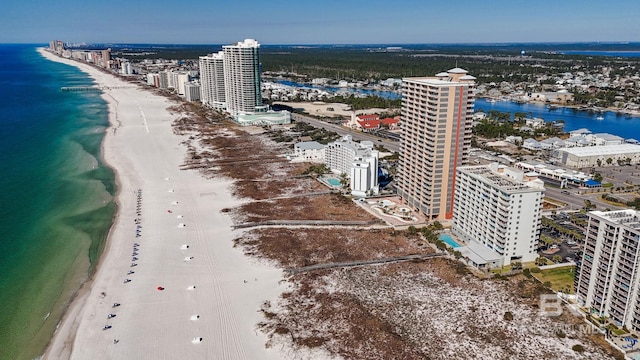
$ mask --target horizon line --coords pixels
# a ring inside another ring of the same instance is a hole
[[[492,46],[515,45],[612,45],[632,45],[636,44],[640,45],[640,40],[634,41],[627,41],[621,40],[619,41],[524,41],[502,42],[427,42],[421,43],[403,42],[391,43],[393,42],[370,43],[264,43],[260,42],[260,45],[269,46],[399,46],[403,45],[412,46],[422,45],[441,46],[446,45],[469,46]],[[150,45],[173,46],[221,46],[234,42],[214,43],[180,43],[130,42],[79,42],[67,41],[61,40],[68,44],[101,45]],[[4,42],[0,44],[23,45],[37,45],[44,44],[48,45],[49,41],[41,43],[37,42]]]

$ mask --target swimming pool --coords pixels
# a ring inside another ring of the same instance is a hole
[[[441,234],[439,237],[439,239],[447,244],[453,248],[461,247],[463,245],[461,245],[454,241],[450,235],[446,234]]]
[[[328,178],[327,181],[330,185],[335,186],[339,186],[341,185],[340,180],[339,180],[335,178]]]

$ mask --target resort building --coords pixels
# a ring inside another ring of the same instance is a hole
[[[615,211],[593,211],[588,213],[589,218],[587,227],[584,250],[580,266],[575,276],[576,296],[579,304],[589,309],[592,314],[611,319],[619,326],[623,326],[636,331],[640,331],[640,279],[638,266],[640,262],[640,212],[628,209]]]
[[[247,39],[232,45],[227,45],[223,46],[223,65],[225,88],[225,98],[227,105],[227,111],[235,116],[239,114],[249,114],[266,111],[266,107],[262,105],[259,49],[260,45],[255,39]]]
[[[200,68],[203,103],[214,108],[224,109],[232,115],[234,120],[241,125],[274,125],[289,124],[291,121],[289,112],[285,111],[278,112],[270,111],[268,106],[262,105],[261,80],[261,67],[259,55],[260,44],[255,39],[247,39],[232,45],[224,45],[222,51],[216,54],[200,57],[199,62]]]
[[[224,53],[221,51],[217,53],[199,57],[199,64],[201,88],[201,100],[203,104],[218,109],[225,109],[226,107],[224,72],[224,62],[223,64]]]
[[[624,143],[626,144],[594,146],[563,148],[554,151],[553,156],[564,166],[577,168],[588,167],[627,164],[634,165],[640,163],[640,145]]]
[[[403,79],[402,122],[403,135],[400,142],[400,157],[397,184],[398,194],[408,206],[418,210],[431,219],[451,219],[453,215],[453,201],[456,173],[456,166],[467,163],[471,141],[475,78],[467,74],[466,70],[456,68],[438,74],[434,77],[408,78]]]
[[[355,142],[350,135],[346,135],[344,138],[326,145],[324,154],[327,167],[337,174],[345,174],[350,177],[350,186],[352,195],[361,196],[366,196],[370,194],[377,194],[379,190],[378,183],[378,163],[379,155],[378,151],[374,149],[373,143],[369,141]]]
[[[545,190],[543,181],[537,178],[537,173],[528,173],[496,163],[486,165],[458,167],[454,199],[455,203],[453,215],[452,232],[468,244],[480,244],[498,254],[501,259],[501,265],[509,265],[512,261],[531,262],[537,258],[536,248],[540,232],[542,203]]]

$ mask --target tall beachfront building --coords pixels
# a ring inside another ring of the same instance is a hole
[[[433,77],[403,78],[402,124],[403,134],[401,140],[399,169],[397,187],[399,195],[407,205],[422,212],[430,219],[451,219],[453,215],[453,201],[457,166],[467,163],[471,140],[471,130],[473,109],[475,78],[469,75],[467,71],[459,68],[455,68],[445,72],[440,73]]]
[[[580,305],[589,309],[593,315],[610,318],[619,326],[623,326],[636,331],[640,331],[640,275],[639,271],[640,257],[640,212],[631,209],[614,211],[593,211],[588,214],[589,218],[587,228],[583,255],[575,277],[576,293],[577,300]]]
[[[199,57],[199,64],[201,88],[200,92],[201,100],[203,104],[219,109],[225,109],[226,106],[224,71],[224,54],[222,50],[217,53]]]
[[[233,115],[245,114],[249,114],[266,111],[266,107],[262,106],[261,85],[261,66],[259,56],[259,49],[260,45],[255,39],[245,39],[244,41],[231,45],[223,45],[224,82],[225,80],[225,96],[228,112]]]
[[[527,173],[495,163],[487,165],[467,166],[458,167],[454,195],[455,204],[452,227],[453,233],[469,244],[480,244],[499,255],[501,265],[509,265],[512,261],[529,262],[534,261],[538,256],[536,250],[541,224],[541,215],[544,192],[544,182],[538,178],[536,173]]]
[[[216,108],[225,110],[232,116],[234,121],[241,125],[270,125],[287,124],[291,122],[290,113],[286,111],[277,112],[269,110],[269,107],[262,104],[261,83],[261,66],[259,56],[259,49],[260,45],[256,40],[247,39],[232,45],[224,45],[222,51],[212,55],[200,57],[201,95],[203,104]]]
[[[107,69],[109,69],[111,64],[111,48],[107,48],[109,49],[103,50],[101,52],[102,62],[102,66]]]

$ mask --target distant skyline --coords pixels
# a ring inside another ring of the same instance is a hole
[[[235,1],[195,0],[186,3],[173,0],[135,1],[114,0],[83,3],[73,0],[9,0],[4,2],[0,17],[0,43],[45,43],[54,39],[70,42],[105,43],[212,44],[225,44],[253,37],[263,44],[333,44],[438,43],[578,42],[597,42],[640,41],[640,2],[632,0],[610,0],[606,2],[564,1],[539,0],[535,1],[495,0],[488,2],[473,0],[459,0],[455,2],[439,0],[407,0],[399,2],[372,0],[326,0],[321,2],[276,0],[268,1],[242,0]]]

